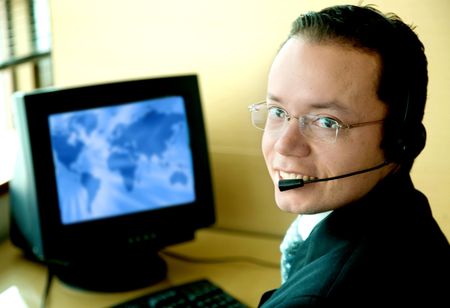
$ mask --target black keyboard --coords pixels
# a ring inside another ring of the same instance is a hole
[[[145,307],[164,308],[173,308],[177,307],[188,308],[200,307],[205,308],[223,307],[232,308],[246,308],[250,307],[244,304],[210,281],[206,279],[202,279],[167,288],[162,290],[129,300],[111,307],[112,308],[141,308]]]

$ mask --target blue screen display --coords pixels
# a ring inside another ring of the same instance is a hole
[[[188,203],[195,200],[195,193],[192,154],[190,147],[188,125],[183,97],[171,96],[112,106],[54,114],[50,115],[48,119],[56,178],[61,220],[63,225],[133,213]]]

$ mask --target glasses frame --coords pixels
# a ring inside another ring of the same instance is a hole
[[[355,123],[348,124],[344,123],[339,120],[332,119],[337,122],[338,127],[335,129],[336,131],[335,137],[333,142],[326,142],[329,143],[335,143],[341,130],[348,130],[354,128],[380,123],[385,121],[385,119]],[[290,114],[287,110],[281,107],[277,107],[285,111],[286,115],[284,122],[287,123],[292,119],[296,119],[301,124],[305,123],[304,119],[313,117],[316,118],[321,118],[319,116],[308,114],[300,116],[294,116]],[[255,103],[248,106],[249,111],[253,114],[253,113],[258,111],[262,107],[269,109],[266,101],[260,101],[262,102]],[[303,129],[301,125],[299,125],[300,131],[305,137],[312,138],[312,137],[305,134]],[[252,123],[254,127],[260,130],[264,131],[266,129],[256,126],[252,116]]]

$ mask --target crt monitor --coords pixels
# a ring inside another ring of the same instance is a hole
[[[215,221],[214,202],[206,136],[197,75],[184,75],[123,81],[68,88],[38,90],[27,93],[16,93],[14,113],[20,148],[14,175],[10,183],[11,215],[11,237],[14,244],[24,250],[27,255],[47,265],[52,272],[69,285],[85,289],[101,291],[119,291],[138,288],[157,282],[166,276],[167,266],[158,253],[163,247],[193,239],[197,229],[211,226]]]

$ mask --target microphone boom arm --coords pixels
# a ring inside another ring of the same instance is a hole
[[[363,173],[369,172],[374,170],[379,169],[389,164],[391,162],[385,161],[384,162],[378,165],[371,168],[361,170],[337,176],[326,178],[309,180],[295,179],[283,179],[278,182],[278,187],[280,191],[284,191],[297,188],[302,187],[306,184],[318,182],[334,180],[338,179],[352,176],[357,175]]]

